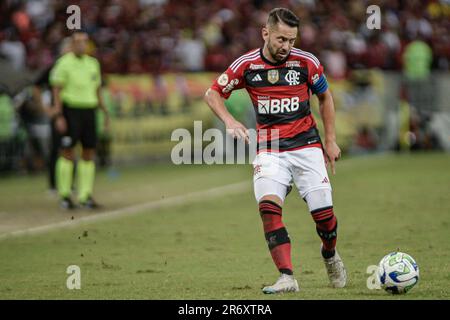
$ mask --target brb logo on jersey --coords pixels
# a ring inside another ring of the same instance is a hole
[[[267,97],[258,97],[258,114],[275,114],[289,112],[293,112],[298,110],[300,105],[299,101],[299,97],[295,97],[278,99],[271,99]]]
[[[285,80],[290,84],[288,85],[299,85],[300,83],[300,72],[293,70],[289,70],[285,76]]]

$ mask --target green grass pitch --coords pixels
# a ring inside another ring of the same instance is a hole
[[[0,238],[0,286],[0,299],[450,299],[450,156],[446,154],[428,154],[381,155],[343,159],[337,163],[337,175],[332,177],[335,211],[339,221],[338,248],[347,268],[349,281],[345,289],[330,289],[319,252],[320,242],[305,204],[294,190],[287,199],[284,208],[284,219],[292,241],[294,271],[301,287],[301,292],[276,296],[262,295],[261,288],[275,281],[278,275],[267,249],[252,189],[252,169],[250,165],[187,166],[154,165],[99,172],[97,182],[97,199],[106,205],[106,212],[143,203],[168,199],[165,204],[131,213],[95,221],[80,222],[72,227],[57,228],[36,234],[4,237],[9,232],[64,221],[76,221],[90,214],[85,212],[68,213],[57,210],[56,200],[46,195],[45,176],[0,178]],[[413,256],[419,265],[421,277],[417,286],[404,296],[392,296],[380,290],[369,290],[366,286],[368,266],[377,264],[384,255],[398,249]],[[81,271],[81,290],[69,290],[66,286],[68,265],[78,265]],[[229,188],[226,192],[191,199],[185,195],[238,182],[245,182],[234,190]],[[179,196],[183,199],[170,206],[170,198]]]

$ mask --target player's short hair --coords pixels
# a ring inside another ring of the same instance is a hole
[[[269,13],[267,24],[269,26],[273,26],[280,22],[281,22],[291,27],[295,27],[299,28],[300,22],[299,18],[290,10],[286,8],[273,8]]]

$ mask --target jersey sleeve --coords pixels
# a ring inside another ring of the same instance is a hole
[[[233,90],[242,89],[244,86],[243,68],[239,68],[234,71],[230,66],[226,71],[219,76],[213,83],[211,88],[219,93],[223,98],[228,99],[230,96]]]
[[[318,60],[318,59],[314,57],[313,61],[309,64],[309,74],[308,85],[311,90],[313,94],[320,94],[325,92],[328,88],[328,83],[326,77],[324,73],[324,69],[322,65]]]
[[[63,86],[66,84],[68,75],[66,65],[63,60],[59,59],[54,66],[50,72],[49,81],[52,87],[53,86]]]

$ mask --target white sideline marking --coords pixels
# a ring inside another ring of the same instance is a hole
[[[172,197],[155,200],[114,210],[91,215],[84,217],[74,219],[30,228],[23,229],[2,234],[0,234],[0,240],[7,238],[42,233],[61,228],[77,226],[85,222],[93,222],[131,214],[141,212],[145,210],[151,210],[163,207],[169,207],[174,205],[178,205],[205,199],[205,197],[213,197],[240,192],[248,188],[250,185],[250,181],[244,181],[239,183],[229,184],[223,186]]]

